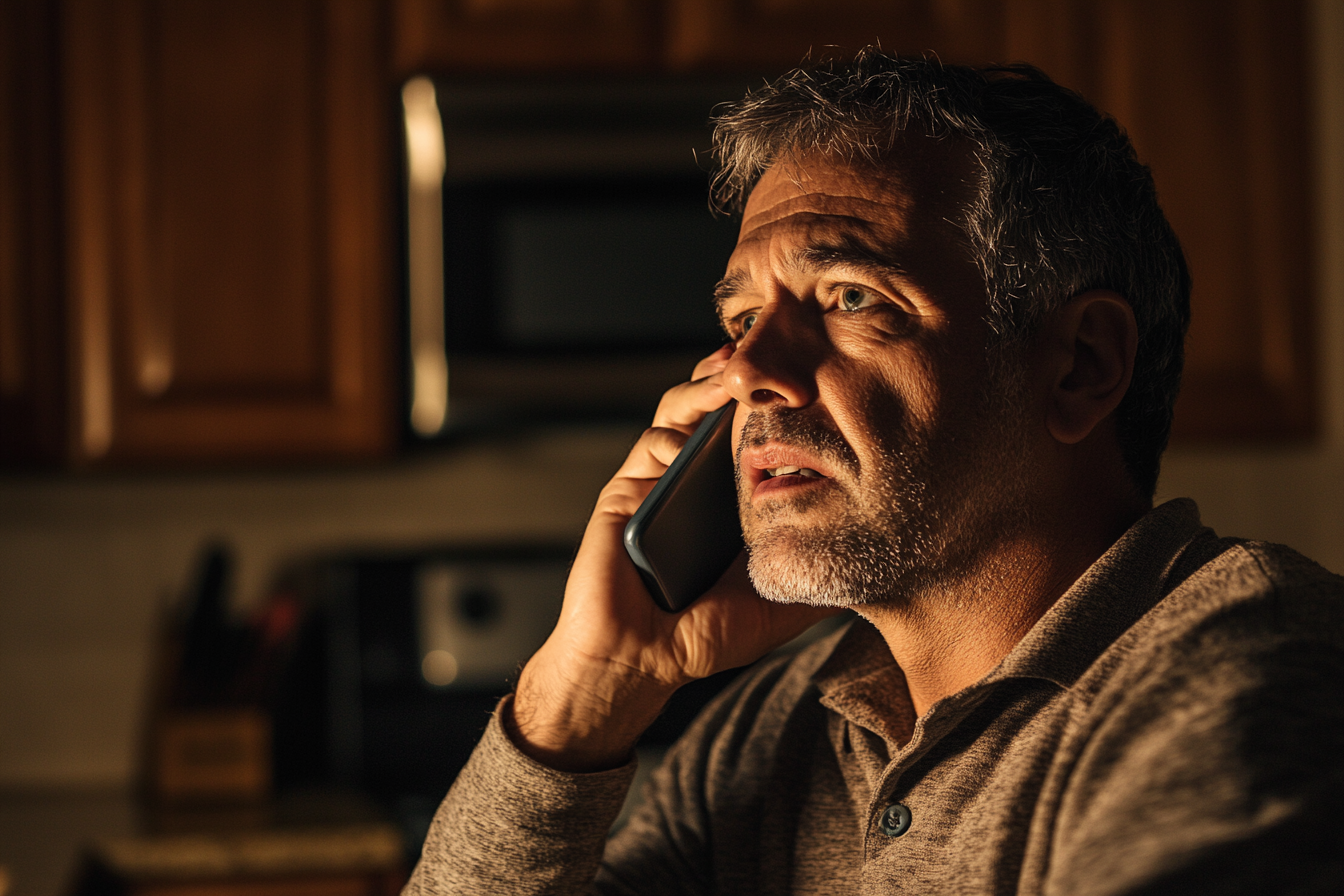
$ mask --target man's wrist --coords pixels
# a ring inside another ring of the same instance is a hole
[[[603,771],[619,767],[629,761],[639,737],[659,715],[675,688],[639,676],[592,669],[582,673],[555,674],[535,657],[522,672],[512,701],[505,705],[501,721],[506,733],[521,752],[545,766],[561,771],[580,773]]]

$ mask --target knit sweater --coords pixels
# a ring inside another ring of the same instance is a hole
[[[1344,581],[1285,547],[1218,537],[1201,525],[1194,502],[1179,499],[1150,512],[1095,563],[986,677],[915,716],[903,675],[876,630],[861,620],[796,655],[761,662],[706,709],[652,777],[642,808],[618,836],[606,838],[634,774],[633,764],[598,774],[567,774],[544,767],[515,749],[496,716],[436,817],[406,894],[935,894],[1342,893],[1344,878]]]

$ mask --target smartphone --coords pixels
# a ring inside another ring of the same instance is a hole
[[[708,590],[728,568],[743,549],[731,439],[735,400],[707,415],[624,528],[624,545],[654,600],[667,612],[679,612]]]

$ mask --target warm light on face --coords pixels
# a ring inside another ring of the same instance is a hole
[[[932,592],[976,566],[983,548],[1015,524],[1029,492],[1017,465],[1021,400],[1009,389],[986,391],[984,281],[952,225],[961,202],[952,186],[968,180],[969,160],[946,156],[943,146],[931,140],[906,146],[881,176],[825,157],[806,157],[764,173],[746,205],[741,236],[715,296],[736,349],[723,373],[726,384],[750,414],[738,416],[738,443],[756,468],[738,482],[751,579],[762,597],[838,607],[903,600],[922,591]],[[807,467],[820,476],[793,475]]]

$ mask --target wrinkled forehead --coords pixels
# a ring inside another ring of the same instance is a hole
[[[979,169],[972,149],[964,140],[906,134],[876,160],[850,159],[823,153],[796,153],[785,157],[765,171],[751,193],[744,209],[742,232],[744,238],[753,231],[794,215],[807,214],[859,219],[876,225],[919,225],[956,229],[979,190]]]

